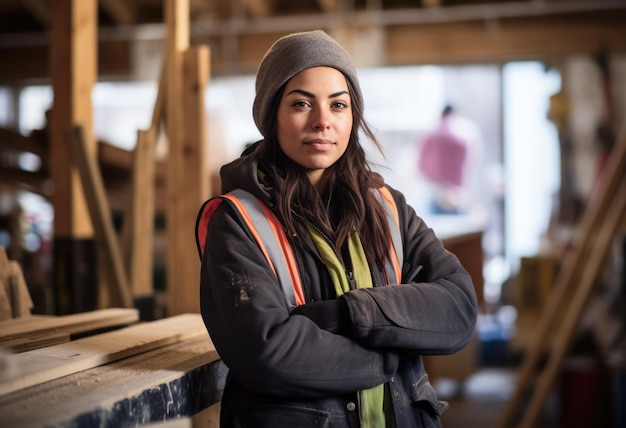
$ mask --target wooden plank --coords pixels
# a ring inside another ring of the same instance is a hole
[[[193,415],[221,400],[227,369],[219,357],[207,333],[202,338],[195,338],[51,381],[6,395],[0,396],[0,426],[27,428],[33,427],[90,426],[135,426]]]
[[[32,322],[24,323],[13,323],[5,321],[0,322],[0,347],[4,347],[6,343],[12,343],[18,339],[24,339],[46,333],[52,333],[61,332],[71,334],[78,334],[104,328],[108,328],[133,323],[139,321],[139,314],[137,309],[131,308],[109,308],[104,309],[62,316],[47,318],[33,317]]]
[[[114,229],[105,189],[99,169],[94,154],[89,151],[84,128],[80,125],[73,127],[69,137],[70,149],[74,165],[78,167],[88,206],[92,223],[96,231],[96,239],[103,271],[107,276],[107,282],[111,288],[112,306],[132,307],[133,303],[126,273],[120,251],[118,239]]]
[[[0,395],[9,393],[57,378],[113,362],[131,356],[194,337],[206,336],[207,332],[201,317],[195,314],[185,314],[148,323],[144,323],[110,332],[96,335],[62,344],[26,352],[10,356],[16,369],[8,376],[0,377]]]
[[[32,324],[41,322],[43,320],[49,320],[55,318],[54,316],[50,315],[44,315],[36,314],[29,317],[16,318],[0,321],[0,339],[2,336],[2,334],[6,329],[15,328],[15,326]]]
[[[70,341],[71,337],[70,333],[64,332],[51,332],[47,333],[34,333],[31,336],[18,338],[2,341],[2,348],[7,349],[16,354],[59,344],[65,343]]]

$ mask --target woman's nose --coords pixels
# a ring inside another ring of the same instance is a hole
[[[322,130],[330,128],[330,118],[328,114],[325,110],[321,108],[316,108],[313,119],[313,125],[314,129],[318,130]]]

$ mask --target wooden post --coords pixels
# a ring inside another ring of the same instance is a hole
[[[171,315],[189,312],[199,312],[199,295],[200,265],[194,235],[196,218],[200,205],[209,197],[210,189],[206,136],[205,95],[209,73],[209,50],[207,46],[192,47],[184,53],[183,110],[185,114],[185,122],[182,151],[179,158],[182,168],[178,176],[178,188],[180,193],[176,207],[178,214],[178,220],[173,226],[179,240],[177,245],[176,278],[169,277],[173,282],[168,282],[168,312]],[[173,261],[170,257],[168,261],[168,269]],[[170,224],[168,219],[168,229]],[[171,283],[174,287],[170,288]]]
[[[50,8],[52,15],[51,28],[50,73],[54,94],[50,128],[50,173],[55,189],[51,199],[54,210],[54,255],[53,278],[56,312],[62,314],[94,309],[96,305],[98,281],[94,234],[77,169],[72,165],[68,149],[67,138],[73,125],[79,123],[84,126],[87,148],[96,152],[96,143],[93,133],[93,116],[91,94],[97,72],[97,0],[54,0]]]
[[[180,262],[185,256],[183,252],[186,236],[180,230],[181,212],[180,202],[186,190],[181,185],[181,176],[184,172],[183,166],[184,136],[184,120],[182,91],[183,67],[183,54],[189,45],[189,17],[188,0],[165,0],[165,17],[167,33],[166,68],[167,81],[166,88],[166,129],[168,144],[168,150],[166,180],[166,211],[167,254],[166,275],[167,305],[168,315],[174,315],[180,313],[179,294],[184,292],[185,285]]]
[[[167,52],[167,71],[166,126],[168,139],[167,200],[166,214],[168,251],[167,264],[167,301],[168,315],[199,311],[198,298],[199,264],[193,236],[197,211],[201,203],[208,196],[208,169],[205,150],[205,122],[204,95],[208,74],[208,50],[202,48],[185,53],[189,46],[189,12],[187,0],[166,0]]]

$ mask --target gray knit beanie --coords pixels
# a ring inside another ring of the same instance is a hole
[[[253,105],[253,116],[255,123],[261,134],[265,136],[269,122],[267,117],[270,106],[280,88],[296,74],[306,69],[319,66],[328,66],[341,71],[354,87],[358,100],[362,105],[362,95],[355,66],[346,51],[337,42],[324,32],[320,30],[315,31],[295,33],[279,38],[266,53],[258,69],[256,79],[256,94]]]

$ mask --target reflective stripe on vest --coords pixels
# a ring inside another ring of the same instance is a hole
[[[237,189],[222,196],[210,199],[202,207],[196,223],[196,238],[199,252],[201,259],[204,252],[209,221],[212,215],[223,200],[228,200],[240,215],[281,285],[287,304],[290,309],[305,303],[301,282],[293,252],[281,223],[272,211],[256,197],[247,191]],[[384,274],[388,284],[401,284],[401,262],[403,258],[402,245],[397,208],[391,194],[388,189],[383,187],[377,193],[383,202],[392,239],[390,243],[390,260],[385,265]]]
[[[375,194],[380,196],[385,203],[381,204],[384,206],[391,236],[390,249],[390,259],[385,264],[385,269],[386,279],[388,284],[401,284],[402,272],[401,262],[403,259],[403,250],[401,237],[399,216],[395,202],[389,190],[385,187],[380,187]]]

